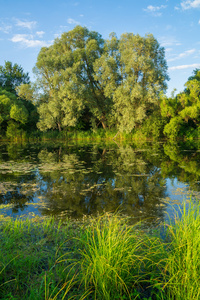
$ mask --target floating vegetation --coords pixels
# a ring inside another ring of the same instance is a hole
[[[167,205],[174,202],[179,205],[183,196],[186,200],[190,197],[200,199],[200,162],[199,150],[195,151],[194,155],[178,146],[163,145],[159,143],[159,147],[151,143],[140,145],[119,144],[114,146],[105,144],[69,145],[60,143],[54,145],[50,142],[46,144],[34,145],[27,145],[24,151],[22,145],[18,152],[14,154],[14,147],[2,146],[4,156],[0,157],[0,206],[10,204],[6,209],[6,213],[19,215],[28,213],[41,214],[61,216],[63,211],[72,216],[79,218],[85,214],[94,214],[105,211],[115,211],[120,208],[124,213],[136,219],[141,218],[157,219],[164,220]],[[170,201],[166,200],[168,196]]]

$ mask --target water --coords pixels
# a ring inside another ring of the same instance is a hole
[[[68,144],[52,143],[36,144],[0,144],[0,214],[16,217],[22,216],[40,216],[53,215],[59,218],[71,217],[77,219],[81,218],[85,215],[95,215],[107,211],[112,212],[119,211],[123,214],[130,216],[135,221],[144,220],[149,224],[155,225],[165,220],[174,213],[171,204],[175,207],[191,197],[196,200],[200,199],[200,145],[192,143],[167,143],[119,144],[114,143],[106,144]]]

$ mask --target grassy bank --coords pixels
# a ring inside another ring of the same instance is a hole
[[[15,135],[9,139],[5,136],[0,136],[0,140],[5,141],[9,140],[14,142],[33,141],[37,142],[40,141],[52,140],[67,141],[72,141],[70,140],[77,141],[94,141],[111,140],[115,139],[117,141],[122,141],[127,140],[125,141],[142,140],[147,140],[146,136],[142,135],[141,132],[139,134],[135,133],[136,134],[130,133],[119,133],[119,132],[115,130],[110,130],[98,129],[94,131],[92,130],[85,131],[81,130],[64,130],[60,132],[56,130],[46,131],[48,132],[35,131],[28,133],[24,133],[24,135]]]
[[[68,221],[58,223],[53,219],[30,219],[23,220],[1,219],[0,228],[0,299],[110,299],[170,299],[179,300],[200,299],[200,206],[191,205],[188,211],[184,206],[181,220],[175,217],[175,223],[165,226],[166,240],[162,239],[159,233],[159,229],[153,234],[147,234],[141,230],[139,225],[128,225],[128,219],[115,215],[107,214],[98,218],[87,218],[80,223]]]

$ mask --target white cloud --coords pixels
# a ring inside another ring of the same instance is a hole
[[[0,27],[0,31],[1,31],[6,34],[10,33],[10,32],[12,28],[12,26],[11,25],[7,25],[3,23],[2,23]]]
[[[186,51],[185,51],[182,53],[181,53],[173,58],[169,59],[168,58],[168,62],[178,60],[191,55],[195,53],[196,51],[196,49],[191,49]]]
[[[50,43],[47,43],[47,42],[35,39],[33,35],[21,34],[16,34],[12,37],[11,41],[15,43],[20,43],[23,47],[27,48],[40,47],[49,46]]]
[[[18,19],[16,19],[16,26],[19,27],[26,28],[30,30],[34,28],[36,26],[37,22],[35,21],[22,21]]]
[[[172,71],[175,70],[179,70],[193,68],[191,69],[200,68],[200,64],[196,63],[197,64],[183,65],[182,65],[170,67],[167,69]]]
[[[166,47],[165,52],[169,52],[173,51],[173,48],[167,48]]]
[[[71,18],[68,18],[67,23],[70,24],[78,25],[81,24],[77,21]]]
[[[163,36],[159,38],[160,43],[162,47],[167,47],[176,46],[180,46],[181,44],[180,42],[176,40],[177,39],[172,36]]]
[[[167,6],[168,5],[154,6],[150,5],[145,9],[143,10],[150,13],[151,13],[155,16],[160,16],[163,14],[159,11],[166,8]]]
[[[185,0],[181,2],[181,6],[183,10],[185,10],[193,8],[200,8],[200,0]]]
[[[200,24],[200,20],[199,19],[198,24]]]
[[[38,35],[41,39],[45,33],[44,31],[37,31],[36,33],[37,37]]]

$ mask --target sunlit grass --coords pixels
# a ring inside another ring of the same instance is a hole
[[[170,241],[170,247],[168,251],[164,270],[165,288],[167,292],[168,299],[185,300],[195,299],[200,299],[200,205],[190,203],[188,208],[186,203],[184,203],[183,207],[180,211],[176,212],[175,218],[173,222],[169,225],[167,230]]]
[[[143,240],[133,233],[133,228],[129,228],[124,224],[122,219],[117,216],[112,216],[108,214],[104,216],[93,220],[89,227],[86,228],[81,239],[83,246],[81,253],[82,260],[80,261],[82,278],[84,282],[86,289],[93,288],[94,290],[95,298],[110,299],[114,299],[116,295],[121,295],[125,294],[131,298],[130,291],[139,280],[139,271],[142,263],[142,257],[140,257],[140,250],[144,242]]]
[[[0,227],[0,299],[43,299],[47,300],[68,299],[99,299],[112,300],[116,299],[175,300],[200,299],[200,204],[184,204],[182,208],[165,228],[166,238],[161,238],[159,227],[152,233],[146,233],[139,224],[135,225],[129,225],[129,219],[116,214],[106,214],[102,216],[86,218],[81,222],[73,222],[68,219],[63,223],[57,222],[52,218],[21,219],[1,218]]]

